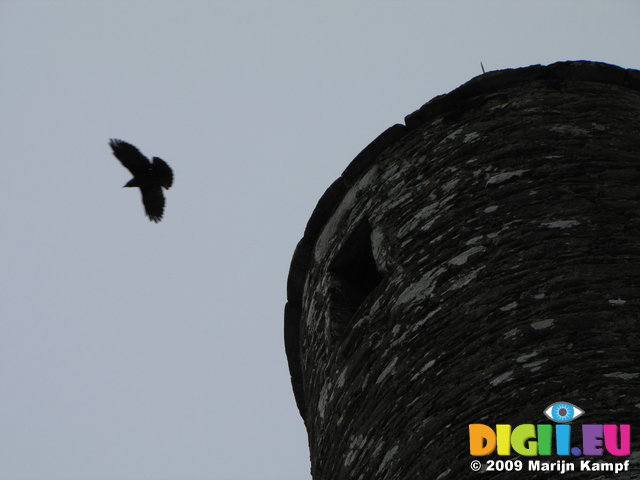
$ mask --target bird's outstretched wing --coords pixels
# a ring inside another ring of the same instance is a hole
[[[141,187],[142,201],[145,208],[145,211],[150,220],[157,223],[162,219],[165,204],[165,200],[161,186],[153,186]]]
[[[157,157],[153,157],[153,161],[152,168],[154,175],[160,185],[167,189],[171,187],[173,183],[173,174],[172,170],[166,162],[161,159]]]
[[[113,151],[113,153],[123,165],[125,167],[134,175],[134,177],[144,173],[150,166],[150,162],[136,147],[128,143],[118,139],[110,139],[109,143]]]

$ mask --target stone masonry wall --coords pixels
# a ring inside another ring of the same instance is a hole
[[[319,202],[293,258],[285,314],[285,341],[296,399],[308,431],[314,480],[375,479],[392,480],[477,478],[469,467],[468,424],[549,423],[541,411],[556,400],[570,401],[586,411],[581,423],[632,423],[632,451],[640,451],[637,429],[640,409],[640,72],[592,62],[569,62],[484,74],[447,95],[435,99],[383,134],[358,156]],[[548,473],[519,472],[517,479],[550,478]],[[564,474],[563,478],[601,478],[578,472]],[[514,478],[513,472],[483,475],[498,479]],[[636,472],[619,474],[618,479],[640,478]]]

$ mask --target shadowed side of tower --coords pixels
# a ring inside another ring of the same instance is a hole
[[[296,401],[308,430],[313,479],[456,479],[477,477],[470,469],[468,424],[550,424],[541,412],[554,401],[569,401],[587,412],[578,423],[631,423],[633,445],[639,445],[636,427],[640,411],[639,323],[640,311],[640,72],[594,62],[565,62],[487,73],[430,102],[381,135],[360,154],[326,192],[313,213],[292,260],[285,313],[285,341]],[[518,478],[548,478],[548,472],[518,472]],[[491,478],[512,478],[513,472],[493,473]],[[584,472],[565,473],[564,478],[583,478]],[[633,479],[637,473],[622,472],[616,478]]]

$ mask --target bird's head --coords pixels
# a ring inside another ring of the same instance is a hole
[[[123,188],[130,187],[137,187],[139,186],[135,178],[133,178],[123,186]]]

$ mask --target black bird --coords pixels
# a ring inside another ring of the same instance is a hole
[[[158,157],[153,157],[152,163],[135,146],[118,139],[110,139],[109,143],[117,159],[132,173],[133,177],[124,187],[139,187],[142,195],[142,201],[147,215],[151,221],[158,222],[162,219],[165,203],[162,188],[169,189],[173,182],[173,173],[168,164]]]

